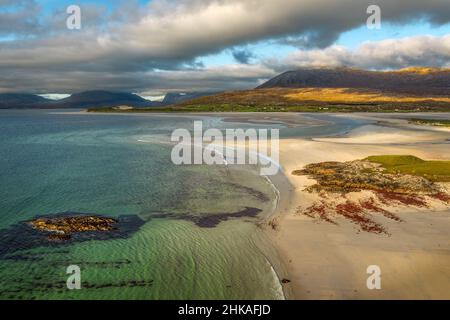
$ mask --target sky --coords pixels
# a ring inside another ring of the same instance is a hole
[[[450,67],[450,0],[172,0],[100,0],[0,0],[0,92],[30,92],[56,98],[84,90],[106,90],[134,92],[146,97],[157,97],[169,92],[216,91],[252,88],[284,71],[313,67],[351,67],[375,70],[386,70],[420,66],[431,67]],[[70,15],[66,11],[71,4],[81,8],[81,29],[69,30],[66,23]],[[367,28],[367,20],[371,14],[366,11],[371,4],[380,7],[380,29]]]

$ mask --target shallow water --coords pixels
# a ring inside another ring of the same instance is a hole
[[[188,219],[177,219],[192,216],[200,217],[237,212],[247,207],[262,209],[261,216],[271,213],[276,195],[271,184],[260,175],[256,167],[244,166],[174,166],[170,160],[170,134],[174,128],[191,128],[194,118],[202,119],[204,128],[259,127],[253,124],[226,123],[217,117],[113,115],[70,114],[65,112],[0,110],[0,229],[5,230],[39,215],[55,214],[67,211],[111,216],[138,215],[144,222],[143,226],[127,238],[110,240],[97,240],[51,246],[37,246],[28,250],[9,250],[10,254],[0,256],[0,298],[13,299],[29,298],[44,299],[115,299],[277,299],[283,297],[281,287],[267,258],[273,250],[256,224],[258,217],[244,217],[231,219],[211,228],[202,228]],[[325,125],[282,129],[282,136],[305,136],[343,132],[356,124],[340,119]],[[66,268],[70,265],[79,265],[82,273],[82,290],[66,290]],[[170,218],[159,218],[166,214]]]

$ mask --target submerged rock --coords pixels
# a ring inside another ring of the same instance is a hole
[[[40,218],[30,221],[29,224],[36,230],[44,232],[51,232],[48,236],[48,240],[66,240],[70,239],[72,234],[82,232],[103,232],[117,229],[118,221],[112,218],[97,216],[80,215],[76,216],[50,217],[44,218]]]
[[[102,216],[90,214],[66,212],[50,215],[40,216],[30,221],[23,221],[15,224],[6,229],[0,229],[0,259],[7,259],[11,254],[15,254],[19,251],[41,247],[60,246],[80,242],[92,240],[110,240],[120,238],[127,238],[137,231],[146,222],[136,215],[122,215],[116,218]]]
[[[246,207],[241,210],[236,212],[212,213],[203,213],[198,215],[184,214],[163,213],[157,214],[152,215],[151,218],[165,218],[181,220],[191,221],[195,223],[198,227],[205,228],[214,228],[222,222],[235,218],[255,217],[262,212],[262,209],[251,207]]]

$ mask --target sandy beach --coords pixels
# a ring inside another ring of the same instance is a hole
[[[280,138],[280,162],[284,173],[270,178],[280,193],[277,209],[262,226],[278,253],[271,262],[280,280],[290,280],[282,285],[286,299],[450,299],[450,204],[434,201],[427,208],[394,204],[386,207],[398,217],[400,221],[390,219],[381,214],[371,213],[371,218],[386,229],[386,234],[371,233],[362,230],[349,220],[342,217],[335,217],[336,225],[309,217],[303,212],[318,200],[318,195],[304,190],[316,181],[305,176],[292,175],[293,170],[298,170],[309,164],[330,161],[352,161],[375,155],[413,155],[426,160],[450,160],[450,129],[446,128],[411,124],[404,118],[417,117],[430,117],[436,119],[449,119],[449,114],[428,113],[424,114],[339,114],[331,116],[361,120],[366,123],[339,136],[303,138]],[[208,117],[220,117],[226,122],[250,123],[259,125],[278,124],[291,128],[299,126],[323,126],[327,120],[317,120],[309,114],[269,113],[183,113],[183,117],[189,118]],[[366,283],[368,277],[367,268],[372,265],[380,266],[381,272],[381,290],[368,290]],[[142,115],[138,116],[179,117],[179,115],[163,114]],[[357,199],[360,194],[352,194]]]
[[[290,282],[283,285],[288,299],[450,299],[450,210],[448,204],[437,203],[428,208],[407,207],[394,205],[388,208],[403,221],[395,221],[375,213],[371,218],[385,226],[389,234],[377,234],[361,231],[354,224],[343,218],[337,218],[337,224],[318,221],[301,213],[305,207],[315,201],[317,196],[304,190],[315,181],[304,176],[295,176],[290,173],[308,164],[327,161],[351,161],[373,155],[405,154],[429,160],[450,159],[450,150],[448,142],[450,130],[425,126],[409,125],[407,121],[384,115],[353,115],[375,121],[338,137],[303,139],[280,139],[280,160],[290,184],[279,187],[284,199],[280,202],[275,220],[276,228],[267,228],[267,232],[275,244],[287,268]],[[367,267],[375,264],[381,268],[381,290],[369,290],[366,285]]]

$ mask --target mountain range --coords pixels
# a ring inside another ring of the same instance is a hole
[[[298,110],[309,111],[306,107],[351,106],[353,111],[358,106],[382,106],[379,110],[388,110],[393,107],[421,108],[430,106],[435,110],[447,110],[450,105],[450,69],[420,68],[412,68],[393,71],[372,71],[349,68],[304,68],[286,72],[271,79],[254,89],[214,93],[208,92],[193,92],[187,93],[173,92],[166,95],[163,101],[150,101],[132,93],[104,91],[88,91],[77,93],[60,100],[50,100],[37,95],[12,93],[0,94],[0,109],[9,108],[78,108],[101,109],[125,106],[135,109],[169,111],[278,111]]]
[[[0,109],[7,109],[12,108],[17,109],[40,108],[99,108],[125,106],[136,108],[154,107],[158,107],[181,103],[189,100],[214,94],[210,92],[168,92],[162,101],[152,101],[141,97],[135,94],[124,92],[116,92],[100,90],[95,91],[86,91],[73,94],[66,98],[58,100],[47,99],[39,95],[24,93],[6,93],[0,94]]]
[[[110,107],[124,105],[135,107],[142,107],[161,106],[160,102],[158,102],[147,100],[135,94],[123,92],[99,91],[87,91],[73,94],[66,98],[58,100],[52,100],[44,98],[38,95],[30,94],[11,94],[13,93],[0,94],[0,108],[82,108],[91,108]]]

